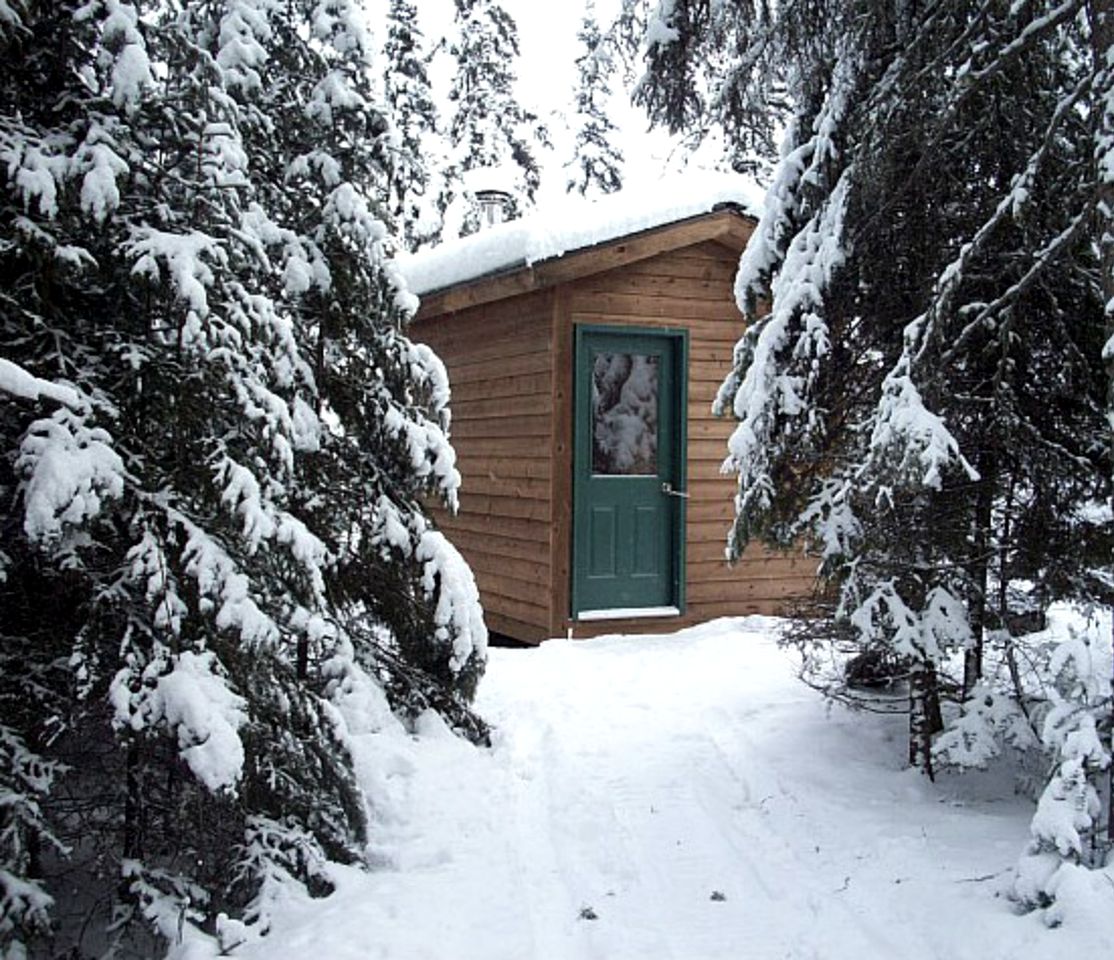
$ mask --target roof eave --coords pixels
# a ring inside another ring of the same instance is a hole
[[[421,305],[414,319],[432,317],[539,290],[623,266],[667,252],[707,241],[718,242],[741,253],[757,220],[734,204],[718,204],[712,211],[653,227],[532,263],[522,260],[466,281],[421,294]]]

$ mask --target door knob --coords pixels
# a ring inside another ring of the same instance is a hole
[[[689,493],[681,491],[674,490],[671,483],[667,481],[662,483],[661,488],[662,492],[668,495],[684,499],[689,499]]]

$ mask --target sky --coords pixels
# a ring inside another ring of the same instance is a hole
[[[517,66],[519,100],[547,123],[555,149],[542,157],[543,180],[538,199],[540,205],[557,200],[565,194],[566,175],[562,166],[572,158],[574,132],[568,130],[577,78],[575,61],[582,51],[576,36],[585,9],[584,0],[560,0],[546,4],[535,0],[502,0],[502,4],[518,25],[521,53]],[[645,113],[629,103],[629,97],[621,88],[621,79],[617,74],[611,87],[615,91],[608,115],[620,130],[616,143],[625,155],[624,181],[627,187],[649,184],[682,163],[676,141],[662,131],[649,131]],[[422,30],[429,41],[451,30],[454,8],[453,0],[417,0]],[[596,19],[602,26],[618,13],[621,0],[594,0]],[[442,69],[447,69],[447,58],[443,58]],[[433,78],[448,83],[449,77]]]
[[[534,0],[504,0],[504,6],[518,22],[521,47],[519,86],[523,100],[572,115],[571,105],[577,80],[576,59],[582,52],[576,36],[584,10],[582,0],[567,0],[563,3],[541,4]],[[645,112],[630,103],[620,75],[613,78],[613,94],[609,115],[621,132],[617,142],[626,159],[625,180],[628,186],[652,182],[681,163],[681,154],[676,140],[661,130],[650,131]],[[618,13],[619,1],[595,3],[597,20],[603,26]],[[566,162],[572,155],[571,133],[568,142],[557,146],[561,161]],[[565,177],[550,177],[558,181],[557,188],[564,192]],[[554,120],[554,142],[558,145],[559,125]]]

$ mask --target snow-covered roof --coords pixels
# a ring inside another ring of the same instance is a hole
[[[761,208],[764,191],[747,177],[700,172],[660,181],[647,187],[630,188],[592,202],[566,196],[557,204],[541,208],[523,218],[493,226],[471,236],[446,242],[417,254],[400,256],[398,263],[412,292],[421,295],[549,259],[730,206],[757,218]]]

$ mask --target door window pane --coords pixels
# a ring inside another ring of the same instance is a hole
[[[593,357],[592,384],[592,421],[593,473],[599,475],[657,475],[658,357],[627,353],[595,353]]]

